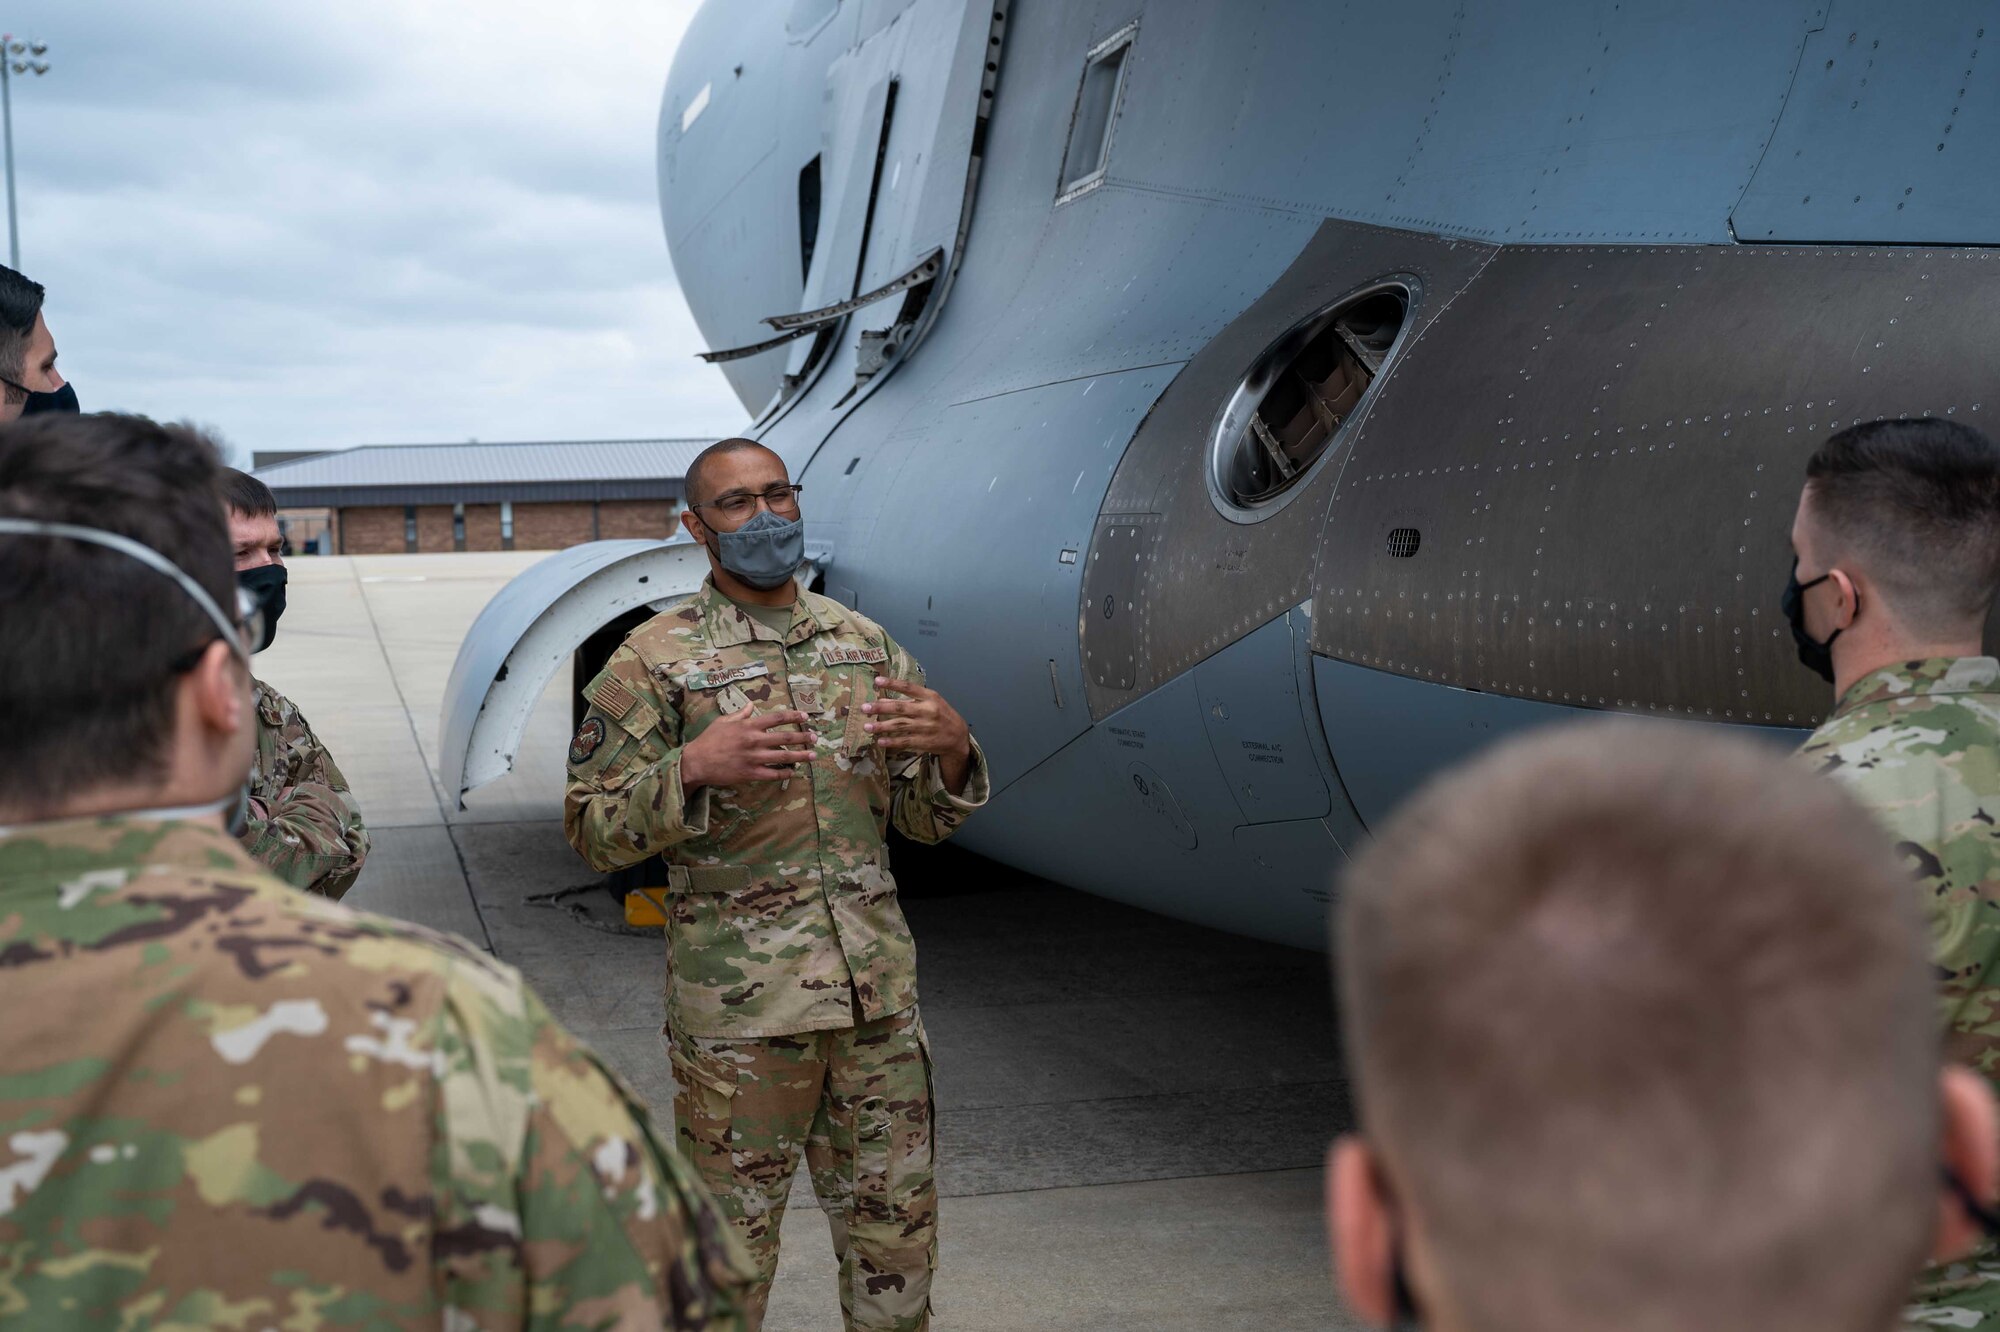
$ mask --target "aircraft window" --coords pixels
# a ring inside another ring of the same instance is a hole
[[[802,288],[809,278],[821,217],[821,157],[816,155],[799,173],[798,198]]]
[[[1060,178],[1059,195],[1070,195],[1098,182],[1105,172],[1112,133],[1121,100],[1127,58],[1137,31],[1136,22],[1107,38],[1089,51]]]
[[[1397,278],[1352,297],[1293,328],[1259,358],[1225,410],[1214,440],[1211,478],[1217,498],[1239,514],[1268,506],[1299,482],[1331,448],[1397,346],[1412,299],[1413,280]],[[1414,553],[1417,533],[1409,529],[1409,552]],[[1391,534],[1390,554],[1399,554],[1395,535]]]

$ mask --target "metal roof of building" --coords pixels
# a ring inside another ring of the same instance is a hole
[[[678,495],[689,464],[712,439],[672,439],[363,446],[258,468],[254,474],[271,487],[282,507],[449,503],[458,501],[508,498],[518,500],[653,498]]]

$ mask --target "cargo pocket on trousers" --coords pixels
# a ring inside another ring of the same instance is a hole
[[[916,1326],[927,1324],[932,1271],[936,1265],[937,1208],[930,1057],[919,1021],[905,1038],[919,1057],[890,1065],[896,1071],[879,1096],[868,1097],[856,1106],[854,1180],[848,1237],[856,1267],[853,1276],[854,1327],[861,1328]]]
[[[727,1180],[733,1176],[730,1160],[730,1138],[736,1082],[735,1068],[704,1049],[667,1033],[667,1045],[675,1085],[674,1114],[678,1143],[683,1153],[703,1176],[713,1194],[717,1189],[716,1179]]]
[[[925,1100],[927,1109],[926,1118],[927,1152],[925,1160],[925,1175],[929,1183],[929,1194],[932,1217],[928,1250],[928,1265],[934,1272],[938,1262],[938,1228],[935,1215],[936,1209],[935,1167],[937,1148],[937,1105],[934,1086],[934,1069],[928,1036],[919,1014],[917,1022],[917,1037],[923,1065]],[[925,1312],[929,1312],[928,1299]]]

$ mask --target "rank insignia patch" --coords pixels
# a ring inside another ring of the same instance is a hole
[[[572,764],[580,764],[588,760],[600,746],[606,734],[605,720],[597,716],[590,716],[585,719],[573,738],[568,750],[568,761]]]

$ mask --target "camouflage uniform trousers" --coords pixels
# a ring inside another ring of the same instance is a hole
[[[929,1291],[936,1258],[936,1199],[930,1058],[918,1009],[914,1007],[848,1027],[747,1040],[667,1035],[676,1079],[675,1118],[682,1152],[695,1166],[752,1259],[756,1283],[750,1299],[752,1330],[761,1325],[777,1263],[781,1223],[802,1145],[816,1196],[829,1219],[840,1275],[842,1312],[849,1332],[924,1332],[929,1326]]]

